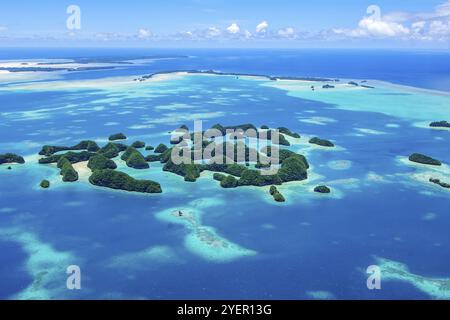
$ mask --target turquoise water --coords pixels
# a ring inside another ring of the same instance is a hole
[[[0,296],[4,299],[106,299],[110,298],[137,299],[204,298],[255,299],[441,299],[450,297],[449,191],[423,181],[424,176],[432,174],[450,179],[450,171],[447,166],[431,173],[432,169],[410,165],[404,158],[415,152],[428,154],[449,164],[448,142],[450,132],[426,129],[428,121],[449,120],[450,98],[444,95],[369,81],[376,89],[353,88],[343,85],[331,90],[309,91],[310,82],[272,82],[262,79],[220,76],[175,76],[139,83],[123,76],[148,74],[150,70],[178,70],[183,63],[176,59],[172,63],[166,61],[109,70],[57,74],[50,80],[43,80],[42,75],[27,74],[19,82],[1,78],[0,95],[0,153],[13,152],[26,156],[27,164],[13,166],[12,171],[0,166]],[[164,193],[160,195],[141,195],[96,188],[83,181],[71,184],[60,183],[58,170],[37,164],[37,153],[43,144],[72,145],[84,139],[92,139],[103,145],[110,134],[124,131],[132,142],[138,139],[152,145],[168,142],[170,131],[185,123],[192,128],[194,120],[203,120],[205,127],[218,123],[229,125],[245,123],[275,127],[283,126],[300,133],[304,137],[290,148],[306,155],[312,166],[309,180],[301,184],[289,184],[279,188],[288,200],[284,205],[273,202],[267,189],[243,188],[224,190],[208,175],[193,183],[185,183],[181,177],[162,172],[160,164],[152,163],[149,170],[138,171],[127,168],[119,161],[119,167],[134,177],[152,179],[161,183]],[[366,267],[376,264],[383,269],[382,290],[371,291],[366,288]],[[82,291],[66,290],[66,267],[75,264],[82,269]],[[337,147],[334,151],[312,148],[306,142],[311,135],[333,140]],[[322,182],[333,189],[331,196],[314,194],[311,189]],[[39,190],[40,180],[52,180],[50,190]],[[177,210],[188,212],[185,220],[176,219],[171,213]]]

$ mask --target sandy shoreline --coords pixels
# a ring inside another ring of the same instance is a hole
[[[87,167],[88,161],[84,161],[86,162],[81,162],[73,164],[73,167],[77,172],[79,176],[79,180],[82,181],[86,182],[88,181],[90,176],[92,173],[92,171]]]

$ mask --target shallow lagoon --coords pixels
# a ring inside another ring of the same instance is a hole
[[[0,298],[242,298],[333,299],[446,298],[448,293],[435,294],[423,286],[413,285],[416,279],[444,279],[450,276],[448,227],[450,220],[448,213],[450,193],[413,178],[427,169],[401,163],[398,157],[405,157],[414,152],[429,154],[448,164],[450,160],[445,144],[450,137],[450,132],[431,130],[416,126],[419,121],[439,120],[449,113],[450,97],[396,88],[356,89],[343,86],[333,91],[312,91],[303,89],[310,84],[301,83],[289,90],[267,80],[224,76],[184,76],[139,83],[114,77],[114,71],[103,71],[111,80],[76,79],[76,84],[66,81],[15,84],[0,88],[0,150],[29,156],[25,166],[0,167],[0,247],[4,253],[1,258]],[[161,165],[152,163],[146,171],[124,170],[136,177],[154,179],[162,184],[163,195],[141,195],[96,188],[82,182],[71,184],[58,183],[58,172],[50,167],[36,165],[34,156],[43,144],[73,144],[83,139],[93,139],[103,144],[111,133],[125,131],[131,142],[138,139],[156,145],[169,139],[169,131],[182,124],[192,125],[194,119],[202,119],[206,125],[252,123],[256,125],[284,126],[303,135],[302,143],[292,146],[292,150],[306,154],[313,167],[311,179],[304,183],[286,185],[280,188],[288,199],[286,204],[273,203],[266,190],[255,188],[221,189],[217,182],[205,176],[196,183],[185,183],[182,178],[161,171]],[[197,221],[220,241],[231,244],[232,252],[220,257],[209,255],[198,241],[193,240],[191,227],[164,218],[164,214],[184,207],[198,214]],[[370,265],[395,260],[406,266],[412,275],[401,278],[395,273],[383,281],[383,291],[367,291],[364,270]],[[65,290],[65,269],[70,263],[81,266],[83,290],[75,292]],[[319,136],[331,140],[339,147],[332,151],[308,146],[305,142],[308,136]],[[329,196],[315,194],[311,191],[319,182],[330,185],[334,192]],[[40,190],[37,186],[44,177],[55,182],[49,190]]]

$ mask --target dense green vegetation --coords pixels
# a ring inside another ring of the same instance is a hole
[[[149,180],[137,180],[133,178],[125,173],[119,171],[108,169],[103,170],[98,170],[93,173],[89,179],[90,183],[97,186],[120,190],[128,191],[132,192],[149,193],[162,193],[161,187],[159,183]]]
[[[66,157],[62,157],[58,160],[57,164],[57,168],[61,169],[60,173],[62,176],[62,180],[65,182],[74,182],[78,180],[79,178],[77,171],[73,168],[72,164]]]
[[[94,155],[96,156],[91,157],[89,161],[87,166],[93,171],[97,170],[112,169],[116,169],[117,167],[116,163],[112,160],[108,158],[101,154]]]
[[[441,166],[443,164],[438,160],[437,160],[425,155],[417,153],[413,153],[409,158],[410,161],[422,164],[437,166]]]
[[[2,164],[15,163],[24,164],[25,162],[24,158],[21,156],[11,153],[8,153],[4,154],[0,154],[0,165]]]
[[[128,138],[122,133],[116,133],[118,134],[114,134],[109,137],[109,141],[125,140]]]
[[[47,180],[42,180],[40,184],[40,187],[44,189],[48,189],[50,186],[50,182]]]
[[[146,146],[145,149],[147,151],[153,151],[155,148],[152,146]]]
[[[174,164],[170,158],[166,163],[163,168],[164,171],[171,172],[178,175],[183,176],[186,182],[195,182],[198,177],[199,179],[201,171],[201,166],[194,164],[183,164],[183,163],[179,165]]]
[[[278,190],[276,186],[271,186],[270,191],[269,191],[271,196],[272,195],[275,201],[278,202],[285,202],[285,198],[284,197]]]
[[[159,153],[159,154],[163,153],[169,149],[166,145],[162,144],[161,144],[157,146],[154,151],[155,153]]]
[[[290,129],[283,127],[279,127],[278,130],[280,133],[290,136],[294,138],[300,138],[300,135],[297,133],[292,132]]]
[[[228,175],[222,180],[221,180],[220,184],[222,188],[236,188],[238,185],[238,180],[234,177],[232,175]]]
[[[226,178],[226,175],[218,173],[216,173],[213,175],[213,179],[220,182]]]
[[[72,164],[81,162],[88,161],[91,157],[96,155],[96,153],[92,153],[87,151],[77,152],[79,153],[70,151],[64,154],[58,155],[54,155],[44,158],[39,159],[39,163],[42,164],[46,164],[57,163],[61,158],[65,158]]]
[[[331,141],[323,139],[317,138],[319,137],[315,137],[309,140],[309,142],[310,144],[314,144],[325,147],[333,147],[335,146]]]
[[[121,159],[125,161],[128,167],[130,167],[136,169],[148,169],[149,165],[146,161],[144,157],[138,150],[133,147],[129,147],[122,156]]]
[[[135,141],[131,146],[137,149],[140,149],[145,147],[146,146],[145,142],[141,141]]]
[[[283,134],[279,134],[279,143],[277,144],[285,146],[289,146],[291,145],[289,141],[287,140]]]
[[[71,150],[74,151],[82,150],[86,150],[90,152],[96,152],[100,149],[96,142],[88,140],[84,140],[86,141],[82,141],[76,145],[70,147],[64,146],[51,146],[47,145],[43,146],[40,152],[39,151],[39,155],[47,156],[47,157],[52,155],[58,152],[67,151]]]
[[[203,155],[207,148],[211,156],[201,162],[193,162],[189,164],[174,164],[171,157],[173,151],[181,151],[188,146],[187,141],[171,149],[162,143],[155,148],[153,154],[144,157],[136,148],[145,148],[145,143],[141,141],[136,141],[129,147],[124,144],[110,142],[101,148],[92,141],[83,141],[69,149],[86,150],[81,152],[70,151],[64,154],[54,154],[62,151],[65,147],[44,146],[40,152],[48,157],[38,160],[42,164],[57,163],[64,181],[78,181],[78,174],[74,169],[72,164],[88,160],[88,166],[93,172],[90,180],[92,184],[122,190],[142,192],[160,192],[160,186],[156,182],[143,180],[136,180],[122,172],[113,173],[117,166],[113,160],[123,152],[121,158],[130,168],[143,169],[149,168],[148,162],[154,162],[158,161],[164,164],[163,170],[183,177],[186,182],[195,182],[204,171],[214,172],[214,179],[218,181],[223,188],[234,188],[244,186],[259,186],[280,185],[285,182],[296,181],[307,179],[307,172],[309,165],[305,157],[292,151],[275,147],[267,147],[265,153],[249,147],[241,136],[230,141],[216,145],[213,139],[205,139],[200,146],[191,146],[191,160],[196,159],[196,155]],[[271,164],[264,164],[275,157],[274,148],[279,152],[279,169],[275,174],[267,175],[259,169],[269,167]],[[224,127],[218,124],[213,126],[225,135],[227,129],[246,131],[250,129],[257,131],[256,127],[251,124]],[[290,145],[288,141],[283,134],[296,138],[301,136],[284,127],[278,129],[284,133],[279,135],[281,145]],[[110,137],[110,140],[125,139],[125,135],[117,134]],[[226,157],[227,150],[234,150],[234,160]],[[278,192],[274,195],[275,201],[284,201],[283,196]],[[152,150],[152,146],[147,146],[145,150]],[[269,131],[269,140],[274,131]],[[217,150],[221,150],[222,154],[215,154]],[[218,160],[222,160],[222,164],[214,163]]]
[[[151,155],[149,155],[145,157],[145,161],[150,162],[156,162],[161,161],[161,155],[157,155],[153,154]]]
[[[323,186],[319,186],[315,187],[314,192],[319,193],[327,194],[331,192],[331,189],[329,187],[322,185]]]
[[[117,143],[109,143],[103,147],[99,150],[99,153],[110,159],[117,157],[121,151],[122,152],[125,151],[127,148],[127,146],[123,144]]]

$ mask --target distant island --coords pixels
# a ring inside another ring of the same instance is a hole
[[[8,153],[4,154],[0,154],[0,165],[5,164],[13,164],[15,163],[20,164],[24,164],[25,162],[25,161],[23,157],[12,153]]]
[[[443,188],[450,189],[450,183],[447,183],[443,182],[439,179],[430,178],[429,180],[430,182],[439,186]]]
[[[446,128],[450,129],[450,123],[446,121],[437,121],[439,122],[434,122],[430,123],[430,127],[435,128]]]
[[[309,140],[310,145],[311,144],[315,144],[324,147],[333,147],[335,146],[331,141],[323,139],[317,138],[319,137],[315,137]]]
[[[244,73],[223,72],[219,71],[211,70],[185,70],[179,69],[181,70],[175,70],[165,71],[159,72],[137,78],[134,80],[142,82],[152,78],[159,75],[179,73],[196,74],[216,75],[223,76],[249,77],[254,77],[265,78],[271,81],[284,80],[298,80],[302,81],[323,82],[335,82],[340,81],[336,79],[313,77],[303,77],[281,76],[273,76],[260,74]]]
[[[315,187],[314,192],[319,193],[326,194],[331,193],[331,189],[329,187],[322,185],[323,186],[319,186]]]
[[[440,166],[442,165],[441,161],[435,159],[425,155],[417,153],[413,153],[409,158],[409,161],[422,164],[436,166]]]

